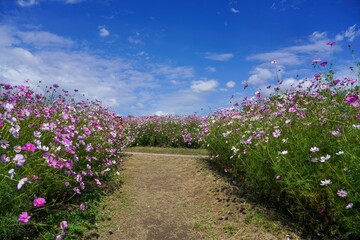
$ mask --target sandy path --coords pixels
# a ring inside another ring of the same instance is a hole
[[[121,188],[107,197],[102,205],[102,210],[97,224],[98,228],[97,233],[92,233],[93,239],[140,240],[203,239],[286,239],[287,233],[279,223],[273,222],[276,226],[268,230],[253,223],[254,210],[252,205],[236,194],[237,189],[209,170],[204,160],[191,156],[181,156],[153,154],[134,154],[125,161],[125,167],[122,173],[124,182]],[[292,233],[293,239],[299,239]]]

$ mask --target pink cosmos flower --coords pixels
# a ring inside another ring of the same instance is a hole
[[[91,132],[87,127],[83,127],[83,130],[86,135],[90,135],[91,133]]]
[[[10,173],[10,177],[12,180],[15,174],[16,174],[14,170],[15,169],[10,169],[8,172],[9,175]]]
[[[41,207],[45,205],[46,201],[45,199],[40,197],[41,198],[37,198],[33,201],[33,205],[37,207]]]
[[[13,158],[15,166],[23,166],[25,163],[25,159],[23,155],[21,154],[16,154],[14,158]]]
[[[14,149],[15,152],[17,153],[21,152],[21,146],[15,146]]]
[[[81,203],[79,207],[81,211],[84,211],[85,209],[85,204],[83,203]]]
[[[281,134],[281,131],[278,129],[276,129],[272,134],[274,138],[278,138]]]
[[[334,41],[329,41],[331,42],[327,42],[327,45],[333,46],[335,43]]]
[[[17,186],[17,188],[18,190],[22,188],[23,185],[27,182],[28,182],[28,178],[26,177],[24,178],[22,178],[19,182]]]
[[[325,61],[321,63],[320,62],[320,66],[326,67],[325,66],[329,63]]]
[[[102,184],[99,179],[95,178],[94,181],[95,179],[96,184],[100,186],[101,184],[102,186]]]
[[[349,203],[345,208],[347,209],[351,209],[353,207],[353,203]]]
[[[60,222],[60,228],[64,230],[64,229],[68,228],[68,224],[67,221],[64,221]]]
[[[30,152],[34,152],[36,149],[35,145],[34,145],[30,143],[26,143],[22,148],[22,150]]]
[[[31,216],[26,212],[22,212],[18,217],[18,221],[21,222],[26,223],[30,220]]]
[[[73,190],[75,193],[80,194],[81,194],[81,192],[79,188],[75,187],[74,186]]]
[[[312,65],[316,64],[322,60],[319,58],[316,59],[312,60]]]
[[[341,189],[337,191],[337,195],[340,197],[341,197],[345,198],[348,194],[349,193],[345,190]]]
[[[5,154],[4,154],[0,156],[0,160],[5,163],[9,162],[10,161],[10,157],[9,157]]]
[[[249,86],[248,82],[245,82],[244,85],[244,89],[245,89]]]
[[[359,98],[358,96],[353,94],[350,94],[345,97],[346,104],[351,105],[354,107],[360,106],[359,105]]]

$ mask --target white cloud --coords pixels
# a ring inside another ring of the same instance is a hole
[[[353,24],[355,25],[351,26],[344,32],[336,35],[335,40],[336,41],[341,41],[345,39],[346,38],[349,42],[353,42],[353,41],[356,37],[360,36],[360,31],[359,27],[358,29],[356,24]]]
[[[43,0],[17,0],[17,4],[21,7],[30,7],[36,5],[40,3],[40,1],[45,1]],[[58,0],[56,1],[61,2],[67,4],[75,4],[80,3],[86,0]]]
[[[205,98],[202,94],[195,94],[191,91],[177,91],[179,92],[158,95],[154,104],[154,106],[150,106],[150,109],[162,109],[160,113],[166,113],[177,114],[179,113],[188,115],[201,110],[201,108],[208,108],[210,104],[210,100]],[[152,114],[155,112],[150,110],[144,114]]]
[[[183,66],[174,67],[166,65],[161,65],[157,64],[159,65],[153,65],[153,73],[157,75],[162,75],[167,79],[172,79],[170,80],[179,79],[189,78],[194,76],[194,71],[193,67]]]
[[[206,94],[194,94],[194,91],[205,92],[213,89],[218,85],[216,80],[201,80],[192,84],[192,90],[187,83],[180,80],[194,77],[194,68],[190,66],[173,66],[169,64],[157,63],[149,63],[137,57],[131,58],[103,56],[92,52],[86,48],[82,49],[77,42],[48,32],[30,31],[22,31],[13,27],[0,25],[0,79],[4,82],[14,84],[23,84],[25,79],[29,79],[29,84],[35,87],[41,81],[41,87],[57,83],[63,88],[70,91],[76,89],[90,99],[99,99],[106,106],[120,114],[128,114],[137,115],[146,113],[151,114],[159,110],[168,113],[185,114],[197,109],[196,103],[207,104]],[[178,83],[177,85],[167,84],[171,81]],[[166,88],[166,98],[161,91]],[[177,106],[171,104],[182,104],[186,106]],[[32,47],[36,44],[43,47]]]
[[[270,8],[274,10],[284,11],[290,9],[299,9],[299,5],[306,1],[302,0],[275,0],[272,4]]]
[[[160,110],[157,111],[152,115],[161,116],[171,115],[168,113],[164,112]]]
[[[140,38],[140,33],[138,32],[134,32],[136,33],[132,36],[129,36],[128,38],[128,42],[132,44],[138,45],[140,44],[144,44],[144,43]]]
[[[230,11],[234,13],[239,13],[240,11],[239,10],[234,8],[230,8]]]
[[[17,3],[19,6],[24,7],[29,7],[40,3],[39,2],[38,0],[18,0]]]
[[[333,57],[333,53],[343,51],[340,43],[330,46],[326,43],[333,41],[326,32],[315,31],[304,40],[304,38],[292,46],[281,48],[274,51],[250,55],[245,59],[250,60],[256,60],[261,62],[251,71],[247,82],[267,92],[271,91],[265,87],[270,83],[273,83],[280,79],[284,80],[283,87],[287,88],[298,83],[298,81],[291,77],[300,76],[312,76],[311,65],[313,59],[318,58],[322,59],[324,61],[328,61],[334,64],[333,68],[334,70],[343,72],[342,69],[348,69],[348,67],[344,66],[337,68],[336,65],[344,60]],[[360,31],[355,24],[343,32],[335,35],[335,41],[341,41],[345,39],[352,41],[358,36],[360,35]],[[272,60],[276,60],[277,64],[276,66],[270,64]],[[309,66],[305,69],[303,66]]]
[[[98,27],[99,29],[99,35],[102,37],[106,37],[110,35],[110,33],[104,26],[100,26]]]
[[[233,81],[229,81],[226,83],[226,87],[229,88],[234,88],[236,85],[237,84]]]
[[[207,67],[204,69],[208,72],[216,72],[217,71],[216,67],[209,67],[211,66]]]
[[[62,37],[52,33],[43,31],[35,31],[29,32],[20,31],[16,33],[16,35],[21,41],[27,44],[30,44],[36,47],[50,47],[54,46],[59,47],[70,47],[74,45],[74,41],[70,39]]]
[[[211,60],[220,61],[227,61],[234,57],[234,54],[230,53],[214,53],[208,52],[204,54],[204,58]]]
[[[128,40],[129,43],[138,45],[139,44],[143,44],[142,40],[135,38],[131,36],[130,37],[129,35]]]
[[[355,23],[353,26],[349,27],[346,31],[344,35],[349,41],[350,42],[352,42],[354,39],[360,35],[360,30],[359,28],[357,29],[356,30],[357,26]]]
[[[215,90],[218,85],[218,82],[215,80],[200,80],[196,81],[193,81],[191,84],[191,89],[196,92],[205,92]]]
[[[251,55],[246,58],[248,60],[257,60],[269,63],[271,63],[272,60],[276,60],[279,64],[294,65],[300,64],[301,62],[298,56],[294,53],[284,50],[281,50],[277,51]]]
[[[286,78],[283,80],[282,87],[284,89],[289,89],[289,88],[297,86],[299,83],[299,81],[293,78]]]
[[[75,4],[85,1],[83,0],[66,0],[65,3],[68,4]]]
[[[314,32],[309,36],[309,40],[312,42],[316,42],[322,40],[327,39],[327,33],[325,32],[320,32],[316,31]]]
[[[247,82],[250,84],[255,85],[260,85],[266,83],[266,82],[274,77],[274,75],[269,69],[258,67],[255,68],[255,69],[251,71],[251,76],[249,77]]]

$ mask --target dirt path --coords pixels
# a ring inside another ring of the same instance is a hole
[[[96,234],[92,233],[97,239],[132,240],[209,239],[287,239],[288,232],[277,221],[267,219],[267,212],[262,213],[255,209],[247,200],[236,195],[238,189],[231,185],[208,169],[206,163],[198,157],[190,156],[175,156],[147,154],[134,154],[126,159],[124,171],[122,171],[124,184],[120,189],[108,196],[102,204],[102,211],[97,223],[98,230]],[[291,239],[299,239],[294,233],[290,233]]]

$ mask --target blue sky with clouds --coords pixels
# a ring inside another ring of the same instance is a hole
[[[314,74],[312,60],[316,58],[333,63],[338,77],[355,76],[348,68],[355,64],[347,45],[350,44],[360,54],[360,1],[356,0],[208,0],[121,0],[0,0],[0,82],[21,84],[28,78],[34,86],[41,80],[43,85],[58,84],[68,90],[77,89],[88,98],[101,100],[108,107],[119,114],[127,115],[174,114],[208,114],[217,109],[231,106],[230,101],[240,100],[245,96],[251,96],[260,88],[266,95],[271,92],[266,86],[273,84],[280,78],[286,87]],[[277,60],[278,75],[272,60]],[[330,41],[337,42],[331,47],[325,44]],[[249,88],[243,89],[244,82],[249,83]]]

